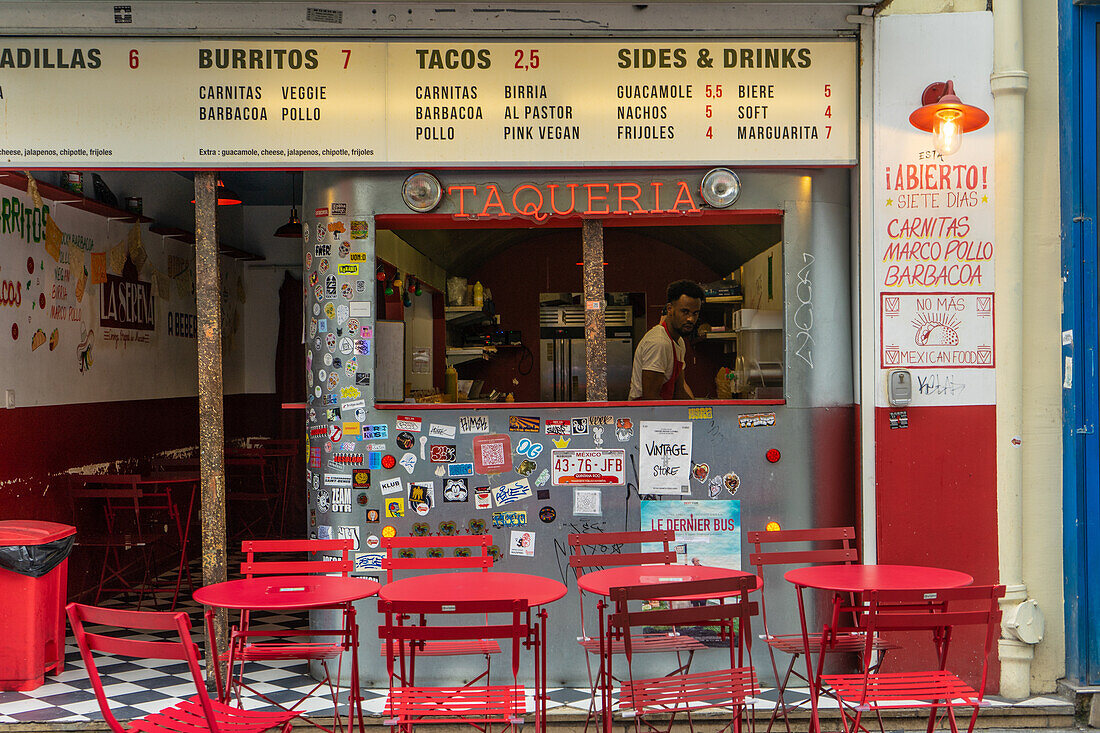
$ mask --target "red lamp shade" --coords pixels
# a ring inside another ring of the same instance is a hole
[[[982,109],[962,102],[955,92],[952,80],[930,84],[924,91],[921,100],[922,106],[913,112],[909,118],[910,123],[918,129],[933,133],[936,148],[944,155],[952,154],[959,148],[961,134],[983,128],[989,121],[989,115]]]
[[[241,197],[229,188],[218,178],[216,191],[217,193],[217,206],[230,205],[237,205],[242,203]],[[195,204],[195,199],[191,199],[191,203]]]

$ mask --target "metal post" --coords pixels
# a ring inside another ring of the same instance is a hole
[[[585,305],[586,373],[586,401],[607,401],[607,363],[605,317],[605,298],[603,229],[601,220],[584,220],[582,231],[583,275],[583,285]]]
[[[223,411],[222,353],[219,260],[216,224],[216,173],[198,171],[195,175],[196,261],[196,286],[199,422],[199,451],[200,459],[203,585],[225,582],[227,576],[225,517],[225,494]],[[228,634],[228,613],[226,609],[216,609],[214,639],[207,638],[206,655],[207,682],[213,681],[216,656],[212,650],[226,650]]]

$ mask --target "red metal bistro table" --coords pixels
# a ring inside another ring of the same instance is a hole
[[[755,574],[737,569],[702,565],[627,565],[607,568],[586,573],[578,578],[578,585],[581,590],[609,598],[611,588],[652,584],[656,586],[664,583],[681,582],[750,576]],[[605,654],[601,651],[599,675],[597,679],[606,681],[601,690],[603,729],[607,733],[611,731],[611,681],[605,673]],[[604,624],[604,603],[599,604],[599,627],[601,650],[610,643]],[[656,595],[652,600],[669,601],[685,601],[704,600],[719,596],[689,596],[667,597]],[[758,591],[762,586],[762,579],[757,576],[756,587]]]
[[[467,601],[526,600],[530,607],[544,606],[565,596],[568,589],[561,582],[540,576],[521,573],[489,572],[453,573],[422,575],[405,578],[386,585],[379,591],[379,598],[389,601]],[[532,623],[528,611],[528,621],[535,653],[535,697],[536,731],[545,731],[547,693],[546,688],[546,609],[540,608],[537,614],[538,624]]]
[[[353,601],[375,595],[381,584],[365,578],[315,575],[297,576],[267,576],[233,580],[206,586],[196,590],[193,597],[198,602],[208,607],[217,608],[278,611],[303,610],[343,606],[346,610],[346,628],[351,650],[351,678],[349,693],[348,731],[351,732],[358,717],[360,733],[364,732],[364,723],[359,685],[358,660],[358,632]]]
[[[752,573],[735,569],[701,565],[644,565],[612,567],[587,573],[578,578],[578,586],[584,591],[603,596],[610,596],[610,588],[648,584],[655,584],[751,576]],[[655,596],[653,600],[703,600],[712,596],[701,597],[690,596],[671,598]],[[757,576],[757,590],[762,586],[762,580]]]
[[[843,594],[861,593],[874,590],[937,590],[966,586],[973,583],[973,577],[963,572],[936,567],[901,565],[852,565],[827,565],[800,567],[786,572],[783,576],[796,587],[807,670],[807,679],[811,680],[810,686],[811,708],[812,713],[810,732],[815,733],[821,730],[818,711],[819,680],[812,663],[803,596],[803,588],[815,588],[834,592],[834,601]]]

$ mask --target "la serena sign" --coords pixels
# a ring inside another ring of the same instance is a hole
[[[106,327],[143,330],[155,330],[154,304],[150,283],[135,279],[131,280],[109,274],[101,289],[100,308],[100,325]]]
[[[456,209],[452,217],[458,220],[482,219],[525,218],[542,223],[551,217],[679,214],[700,214],[702,210],[689,182],[681,181],[653,181],[642,183],[631,181],[551,183],[526,183],[503,193],[496,184],[458,184],[447,187],[447,196],[453,199]]]

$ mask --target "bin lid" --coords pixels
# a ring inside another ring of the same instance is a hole
[[[33,520],[0,520],[0,546],[25,545],[37,545],[44,544],[76,534],[76,528],[72,526],[53,522]]]

